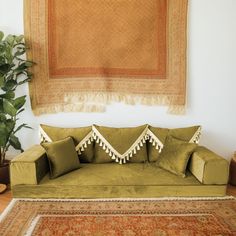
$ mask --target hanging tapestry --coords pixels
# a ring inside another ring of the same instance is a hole
[[[71,0],[43,0],[37,1],[25,0],[25,35],[31,49],[28,55],[36,64],[33,69],[34,77],[30,85],[30,93],[32,108],[36,115],[64,111],[104,111],[107,103],[115,102],[124,102],[128,104],[163,105],[168,105],[171,113],[179,113],[184,110],[186,87],[186,46],[187,0]]]

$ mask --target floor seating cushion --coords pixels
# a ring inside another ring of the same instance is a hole
[[[62,140],[70,136],[74,141],[74,145],[80,161],[83,155],[83,160],[76,169],[52,179],[50,177],[50,171],[48,157],[44,148],[40,145],[36,145],[30,148],[12,160],[10,165],[11,185],[13,193],[13,197],[34,198],[107,198],[111,197],[127,198],[131,197],[138,198],[172,196],[224,196],[226,192],[229,165],[228,161],[211,151],[205,147],[197,145],[200,135],[201,130],[200,126],[188,127],[184,129],[170,129],[154,127],[147,125],[137,127],[125,128],[116,128],[100,126],[95,125],[90,127],[70,129],[45,126],[41,126],[43,143],[56,141],[60,139],[59,133]],[[184,174],[185,175],[178,175],[159,165],[158,160],[164,149],[166,141],[171,138],[180,140],[177,142],[195,143],[193,149],[186,160]],[[82,136],[77,134],[80,130],[84,131]],[[92,149],[86,154],[87,148]],[[92,155],[86,159],[88,153]],[[54,134],[49,133],[52,129]]]

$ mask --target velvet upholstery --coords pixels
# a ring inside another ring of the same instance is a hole
[[[39,197],[46,198],[70,198],[121,197],[148,197],[171,196],[209,196],[213,194],[216,196],[224,195],[225,191],[225,185],[220,185],[216,186],[212,185],[203,185],[188,171],[185,178],[175,175],[160,168],[156,167],[155,163],[150,164],[136,163],[128,163],[124,165],[118,165],[115,163],[108,163],[106,164],[81,164],[81,168],[59,177],[51,180],[48,174],[43,178],[39,185],[21,185],[13,186],[13,193],[14,197],[31,197],[35,198]]]
[[[96,128],[99,132],[112,147],[115,150],[119,153],[122,154],[124,153],[133,145],[143,132],[147,126],[148,125],[137,126],[139,127],[121,128],[115,128],[111,127],[99,126],[95,125]],[[114,162],[108,152],[107,154],[101,145],[100,147],[100,143],[95,143],[95,154],[94,163],[105,163]],[[129,162],[140,163],[140,162],[144,162],[148,160],[146,144],[144,144],[129,160]]]
[[[69,136],[73,138],[75,145],[75,146],[84,139],[89,132],[91,132],[92,128],[92,126],[83,127],[75,128],[65,128],[50,126],[42,124],[40,126],[43,131],[50,137],[52,141],[58,141]],[[87,147],[79,156],[80,162],[89,163],[87,162],[92,162],[94,157],[94,150],[93,143],[92,143],[87,146]]]
[[[210,150],[205,147],[201,146],[199,146],[194,152],[191,158],[189,166],[189,169],[194,176],[202,183],[211,185],[212,184],[227,184],[228,180],[229,172],[229,162]]]

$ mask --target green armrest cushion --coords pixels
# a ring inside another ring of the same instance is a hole
[[[211,151],[205,147],[201,146],[199,146],[194,152],[190,160],[189,167],[189,169],[192,173],[201,183],[210,185],[215,184],[227,184],[228,180],[229,172],[229,162],[220,156]]]
[[[35,145],[19,155],[11,161],[10,166],[10,174],[11,184],[12,186],[16,185],[25,184],[38,184],[42,178],[46,175],[49,170],[49,168],[45,150],[39,145]]]

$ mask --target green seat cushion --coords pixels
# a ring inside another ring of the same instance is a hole
[[[41,141],[44,142],[48,142],[57,141],[70,136],[71,137],[73,138],[76,148],[77,151],[79,155],[80,162],[84,163],[88,163],[93,161],[94,153],[94,147],[92,137],[92,126],[85,127],[71,128],[67,128],[55,127],[42,124],[40,126]]]
[[[177,175],[184,177],[187,175],[185,174],[188,162],[191,155],[196,148],[198,144],[185,142],[174,138],[170,136],[168,136],[165,143],[164,147],[157,161],[158,165],[162,168],[171,172]]]
[[[198,143],[198,142],[200,138],[201,130],[201,126],[193,126],[181,128],[176,128],[172,129],[164,128],[149,126],[148,131],[149,138],[148,149],[148,158],[150,162],[156,162],[158,158],[165,143],[166,137],[169,135],[176,138],[187,142],[194,143]]]
[[[176,175],[157,167],[155,163],[128,163],[124,165],[117,165],[116,163],[94,164],[85,164],[81,164],[81,168],[68,173],[55,179],[49,179],[49,175],[46,175],[38,185],[21,185],[13,186],[12,190],[14,197],[23,198],[96,198],[142,198],[176,196],[186,196],[190,197],[195,196],[225,196],[226,185],[203,185],[187,170],[185,179]]]
[[[67,173],[71,171],[79,168],[79,164],[80,164],[75,148],[73,140],[71,137],[68,137],[62,140],[48,143],[41,143],[41,146],[45,149],[49,163],[50,171],[50,176],[51,178],[55,178],[59,176]]]
[[[94,163],[107,163],[116,161],[120,163],[120,164],[128,162],[132,162],[136,163],[148,161],[147,160],[146,137],[147,125],[137,127],[127,128],[116,128],[93,125],[93,129],[94,139],[96,139],[95,146],[95,156]]]

